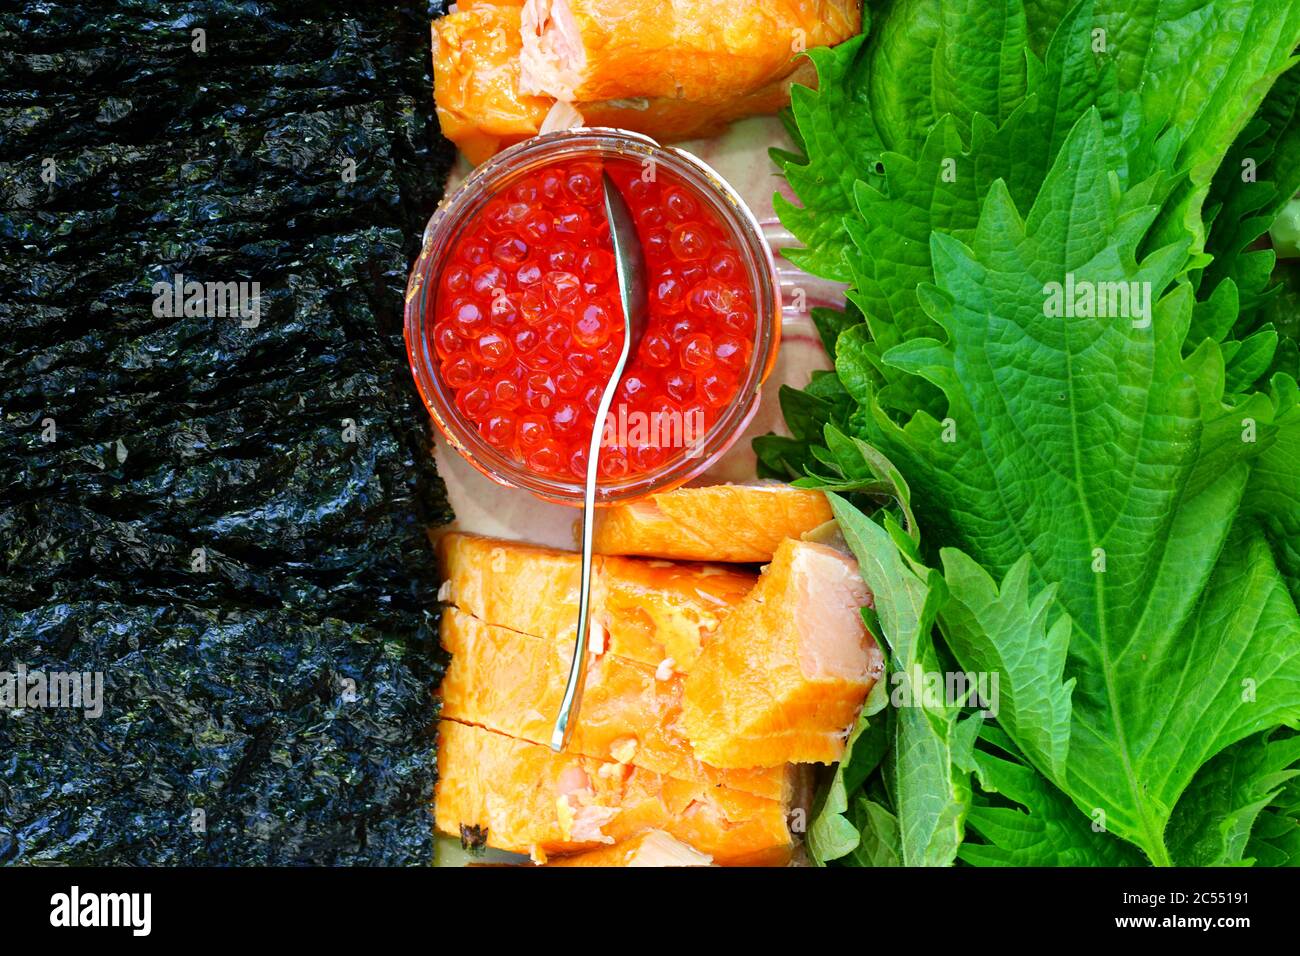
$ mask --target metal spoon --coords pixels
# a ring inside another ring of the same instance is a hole
[[[583,510],[581,576],[578,629],[568,681],[551,738],[551,748],[559,753],[565,747],[579,708],[585,671],[591,582],[593,522],[600,450],[604,422],[630,356],[634,353],[644,333],[648,317],[644,257],[631,213],[612,178],[605,172],[603,178],[605,209],[609,225],[624,320],[624,338],[621,352],[602,395],[595,418],[588,457]]]

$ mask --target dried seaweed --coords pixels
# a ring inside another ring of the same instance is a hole
[[[437,578],[423,529],[450,517],[429,453],[426,417],[412,387],[401,336],[402,287],[425,219],[440,196],[452,155],[431,113],[427,7],[307,2],[119,2],[102,4],[21,3],[0,18],[0,425],[0,669],[103,672],[104,714],[97,718],[66,708],[0,712],[0,863],[426,863],[432,854],[428,802],[433,776],[431,687],[439,678],[431,640]],[[257,325],[234,316],[158,314],[153,285],[184,281],[259,284]]]

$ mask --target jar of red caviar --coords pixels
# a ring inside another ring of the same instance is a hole
[[[605,504],[672,488],[701,473],[733,444],[757,410],[761,385],[773,367],[779,343],[780,292],[773,261],[759,225],[734,190],[698,158],[626,130],[583,128],[545,134],[514,146],[479,167],[431,218],[406,290],[405,333],[410,362],[421,396],[448,443],[491,479],[550,500],[580,504],[590,438],[600,397],[622,347],[623,318],[603,199],[602,170],[609,172],[632,212],[646,260],[649,317],[644,336],[629,360],[603,429],[598,500]]]

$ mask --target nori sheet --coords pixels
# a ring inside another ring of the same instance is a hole
[[[15,2],[0,12],[0,548],[0,670],[103,671],[105,710],[98,720],[70,710],[0,711],[0,864],[427,864],[431,858],[432,741],[436,572],[423,529],[450,519],[430,454],[427,417],[412,386],[401,333],[403,286],[426,219],[440,197],[454,152],[438,133],[431,100],[429,21],[443,5],[310,2]],[[243,329],[237,317],[155,317],[151,287],[178,274],[197,282],[259,281],[261,324]],[[205,30],[206,53],[193,50],[195,27]],[[341,175],[348,157],[355,161],[355,182]],[[54,159],[55,183],[40,178]]]

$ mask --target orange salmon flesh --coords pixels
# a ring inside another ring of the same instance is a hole
[[[752,572],[713,566],[603,557],[593,563],[591,648],[595,652],[603,651],[657,668],[670,660],[672,670],[688,674],[703,643],[758,581]],[[577,628],[580,557],[573,553],[454,532],[441,535],[436,546],[445,579],[443,599],[484,622],[550,640],[574,640]]]
[[[713,862],[709,857],[682,843],[663,831],[653,830],[609,847],[553,860],[547,865],[565,867],[663,867],[708,866]]]
[[[646,665],[607,654],[589,657],[581,705],[567,750],[576,754],[637,766],[654,772],[788,802],[794,794],[796,769],[792,767],[720,770],[697,761],[679,727],[683,691],[681,676],[661,673]],[[453,655],[441,687],[442,716],[539,744],[548,744],[554,720],[559,711],[571,661],[572,643],[537,638],[487,624],[451,607],[444,611],[441,630],[442,646]]]
[[[802,49],[839,43],[858,33],[861,22],[858,0],[767,0],[763,3],[709,0],[667,4],[643,0],[526,0],[522,12],[521,91],[576,103],[650,97],[684,100],[703,105],[722,104],[786,77],[794,67]]]
[[[748,116],[774,113],[789,104],[792,84],[816,87],[816,74],[810,62],[798,56],[801,49],[841,42],[859,32],[859,0],[791,0],[753,5],[724,0],[708,0],[680,13],[659,4],[576,0],[461,0],[456,11],[433,22],[435,103],[442,131],[476,165],[504,148],[540,133],[556,100],[573,105],[588,126],[611,126],[642,132],[664,142],[716,135],[731,122]]]
[[[519,94],[520,19],[522,0],[518,3],[460,3],[456,12],[433,22],[434,100],[443,135],[454,142],[472,163],[482,162],[503,148],[537,134],[553,100],[549,98]]]
[[[861,608],[871,605],[871,597],[853,559],[826,545],[791,539],[782,544],[752,593],[736,607],[706,645],[687,679],[681,724],[698,758],[718,768],[777,766],[787,763],[833,763],[841,758],[848,735],[874,682],[882,676],[883,657],[861,618]]]
[[[783,865],[790,860],[792,839],[787,823],[788,807],[779,802],[702,783],[678,780],[635,767],[567,753],[556,754],[547,747],[445,719],[438,726],[438,779],[433,807],[437,830],[466,840],[481,839],[488,846],[529,855],[538,863],[552,855],[598,849],[655,829],[663,831],[722,865]]]
[[[639,555],[673,559],[763,563],[770,561],[779,546],[788,538],[798,538],[832,519],[832,511],[823,493],[778,483],[759,483],[748,485],[722,485],[679,489],[603,510],[598,514],[593,537],[595,552],[608,555]]]

